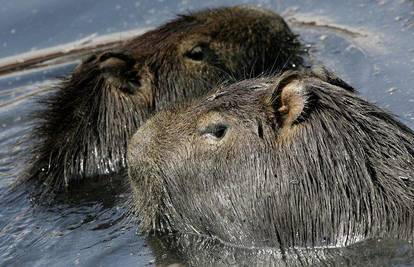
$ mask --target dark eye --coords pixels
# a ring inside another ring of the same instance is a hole
[[[216,124],[211,124],[207,126],[207,127],[200,131],[200,134],[207,137],[211,137],[217,139],[222,139],[226,134],[229,127],[228,126],[228,125],[221,123],[214,123]]]
[[[186,57],[191,59],[195,61],[200,61],[204,59],[205,57],[205,50],[206,50],[205,46],[199,45],[197,45],[187,52],[185,54]]]

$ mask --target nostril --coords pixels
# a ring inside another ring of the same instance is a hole
[[[132,83],[137,86],[140,86],[141,84],[140,79],[141,81],[141,78],[138,73],[138,71],[134,70],[132,70],[128,72],[126,76],[128,77],[128,81]]]
[[[131,94],[135,94],[141,86],[141,77],[139,73],[137,68],[135,59],[127,52],[114,52],[108,51],[97,55],[87,60],[93,60],[95,68],[99,73],[106,81],[109,84],[114,88],[119,90],[125,93]]]
[[[133,94],[141,87],[141,78],[138,73],[138,72],[134,70],[125,74],[125,80],[120,89],[126,93]]]

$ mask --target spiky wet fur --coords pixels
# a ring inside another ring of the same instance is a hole
[[[126,166],[125,156],[128,139],[142,123],[153,113],[171,104],[202,95],[209,91],[215,84],[228,80],[235,80],[279,70],[284,67],[289,68],[302,62],[301,55],[303,51],[299,43],[281,18],[271,12],[242,7],[207,10],[182,16],[175,20],[130,41],[121,47],[117,53],[128,60],[127,68],[109,70],[100,68],[100,57],[104,52],[91,57],[79,66],[72,75],[63,81],[54,95],[44,101],[45,109],[37,114],[37,125],[31,140],[35,144],[31,152],[32,156],[21,180],[37,181],[45,188],[44,192],[54,191],[58,192],[73,184],[84,183],[86,178],[109,180],[112,173],[117,172]],[[205,37],[197,37],[203,34],[210,38],[211,50],[206,64],[190,63],[178,51],[184,41],[194,41],[205,42]]]
[[[372,238],[394,238],[412,241],[414,228],[414,132],[384,110],[362,99],[354,93],[350,86],[338,87],[326,81],[342,84],[335,79],[321,80],[319,76],[304,71],[300,72],[286,72],[280,76],[243,81],[225,88],[189,107],[159,113],[141,127],[131,140],[128,151],[129,174],[134,192],[135,205],[142,222],[143,230],[149,232],[184,234],[209,237],[223,243],[252,248],[276,248],[282,251],[296,247],[344,246]],[[299,80],[303,85],[302,96],[305,100],[305,108],[293,125],[283,125],[284,115],[278,112],[280,95],[280,89],[293,80]],[[219,114],[230,126],[227,140],[219,145],[210,147],[200,141],[198,122],[209,118],[210,114]]]
[[[33,156],[30,164],[30,168],[26,171],[29,178],[37,179],[52,188],[62,188],[69,185],[70,180],[80,180],[85,176],[90,177],[108,174],[119,171],[121,166],[125,166],[125,148],[127,144],[127,139],[131,136],[138,126],[142,117],[146,115],[143,111],[132,108],[137,105],[133,99],[116,92],[118,89],[107,83],[104,77],[100,76],[96,68],[92,67],[83,76],[75,75],[63,81],[57,92],[52,96],[41,101],[45,107],[43,111],[36,114],[37,126],[34,131],[32,140],[36,142],[31,152]]]

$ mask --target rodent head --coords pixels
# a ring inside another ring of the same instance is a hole
[[[40,176],[39,181],[56,189],[61,189],[75,181],[83,181],[85,177],[90,177],[109,174],[122,170],[126,163],[125,157],[127,142],[134,132],[151,114],[164,108],[171,104],[202,95],[224,80],[235,80],[290,67],[301,62],[299,43],[282,18],[273,12],[245,7],[231,7],[208,10],[182,16],[172,21],[127,42],[116,51],[106,51],[91,56],[75,69],[73,75],[64,81],[55,95],[45,101],[47,108],[37,116],[41,122],[35,134],[39,142],[33,150],[33,161],[28,171],[29,178]]]
[[[154,78],[153,87],[153,93],[155,105],[163,109],[166,105],[202,95],[221,82],[228,80],[239,80],[256,76],[265,73],[277,72],[284,68],[292,68],[302,62],[302,48],[296,37],[290,30],[288,26],[280,16],[270,11],[248,7],[230,7],[202,11],[181,16],[177,19],[143,35],[129,42],[125,47],[137,61],[148,66]]]
[[[174,231],[214,237],[237,245],[264,247],[346,245],[368,237],[379,236],[401,237],[410,235],[413,224],[412,209],[414,203],[413,132],[382,110],[358,97],[350,86],[328,72],[292,71],[275,77],[247,80],[219,90],[197,103],[172,111],[161,112],[139,129],[130,142],[128,153],[129,173],[136,205],[145,231]]]
[[[27,171],[29,178],[38,176],[41,182],[55,189],[61,189],[75,181],[83,181],[85,177],[91,177],[110,174],[122,170],[126,165],[125,155],[128,140],[136,130],[153,112],[158,111],[172,104],[203,95],[216,84],[226,80],[235,80],[281,69],[290,67],[301,62],[301,50],[299,42],[281,17],[272,12],[248,7],[232,7],[208,10],[181,16],[174,20],[127,42],[116,51],[106,51],[91,56],[76,68],[72,76],[65,80],[56,94],[45,101],[47,108],[37,116],[41,122],[35,133],[40,143],[34,148],[32,167]]]

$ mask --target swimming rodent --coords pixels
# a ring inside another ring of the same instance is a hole
[[[389,238],[412,241],[414,228],[414,132],[387,112],[357,96],[354,89],[332,73],[321,67],[286,72],[279,75],[246,80],[219,89],[196,102],[160,112],[141,126],[131,140],[128,149],[129,175],[134,197],[133,203],[141,222],[142,231],[162,234],[195,236],[239,248],[275,248],[282,251],[294,248],[341,247],[375,238]]]
[[[126,150],[128,140],[141,124],[154,113],[172,104],[203,95],[217,84],[281,70],[285,68],[293,68],[301,63],[303,50],[298,40],[281,17],[270,11],[249,7],[229,7],[201,11],[180,16],[176,19],[129,41],[116,51],[104,51],[91,56],[78,66],[58,87],[56,93],[44,100],[44,110],[35,114],[37,124],[30,141],[35,142],[25,171],[20,181],[30,180],[39,182],[43,192],[58,192],[81,183],[88,183],[88,179],[111,180],[111,174],[124,170],[126,163]]]

